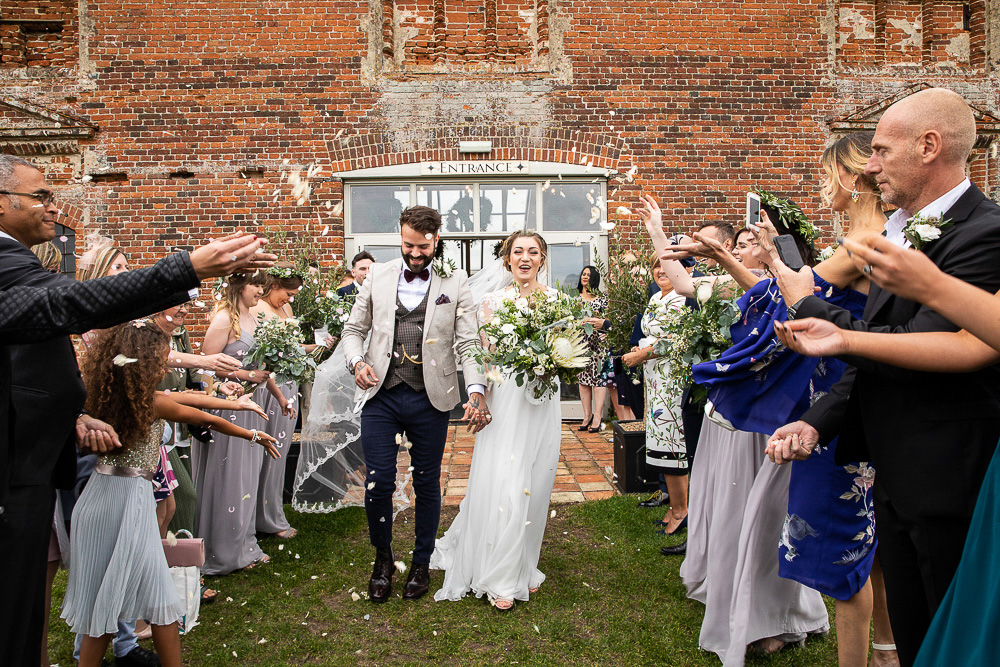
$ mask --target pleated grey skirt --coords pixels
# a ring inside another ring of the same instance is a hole
[[[118,620],[146,619],[156,625],[167,625],[182,618],[183,608],[170,575],[159,534],[151,482],[139,477],[117,477],[94,472],[91,476],[73,511],[70,542],[71,564],[61,617],[68,623],[74,633],[96,636],[116,632]]]

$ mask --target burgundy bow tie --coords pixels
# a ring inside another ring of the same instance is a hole
[[[404,277],[407,282],[412,282],[415,278],[419,278],[424,281],[428,280],[430,274],[429,269],[425,268],[425,269],[419,272],[414,272],[409,269],[404,269]]]

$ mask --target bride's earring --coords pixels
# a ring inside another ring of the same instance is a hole
[[[850,197],[853,202],[858,202],[860,198],[861,193],[856,189],[857,185],[857,180],[855,180],[851,193]]]

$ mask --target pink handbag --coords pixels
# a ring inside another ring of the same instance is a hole
[[[194,538],[188,530],[182,530],[177,533],[187,533],[188,538],[163,539],[162,543],[166,558],[169,567],[202,567],[205,562],[205,547],[203,538]]]

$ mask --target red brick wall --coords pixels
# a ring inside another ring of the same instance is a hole
[[[905,1],[744,2],[736,0],[618,1],[382,0],[374,14],[363,0],[243,0],[120,2],[89,0],[81,20],[76,0],[5,2],[3,18],[58,17],[63,31],[17,42],[23,28],[0,24],[3,53],[0,81],[4,93],[89,120],[100,128],[79,154],[54,158],[64,199],[76,206],[73,224],[114,236],[130,253],[134,265],[148,264],[170,246],[185,245],[238,228],[278,229],[314,236],[316,250],[326,259],[344,253],[343,220],[324,205],[341,201],[342,187],[332,172],[433,159],[458,159],[458,139],[493,139],[492,159],[539,160],[638,170],[635,180],[611,179],[607,210],[633,205],[642,191],[667,203],[669,223],[687,229],[707,219],[739,220],[746,190],[757,185],[793,197],[825,230],[824,243],[832,237],[832,215],[820,205],[818,156],[832,136],[829,123],[920,81],[951,87],[985,110],[997,113],[998,93],[995,16],[986,16],[995,1],[974,0],[972,34],[960,36],[961,2]],[[297,206],[284,179],[288,167],[303,169],[319,164],[310,203]],[[985,156],[973,173],[992,194],[1000,192],[996,157]],[[639,231],[634,224],[618,230],[627,245]],[[4,113],[1,126],[19,122]],[[963,61],[962,38],[970,44]]]

